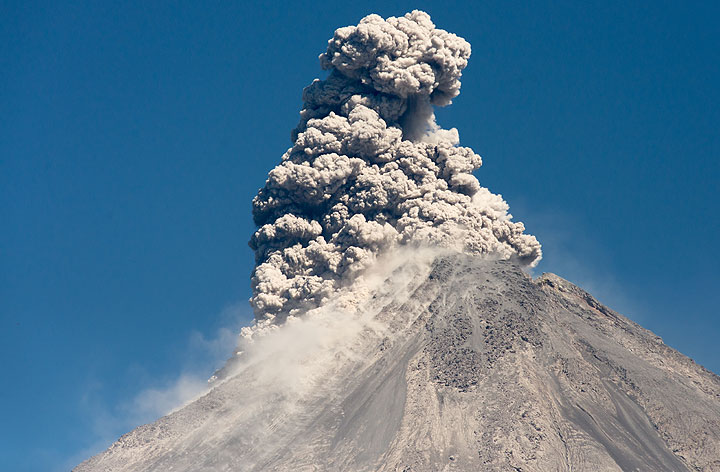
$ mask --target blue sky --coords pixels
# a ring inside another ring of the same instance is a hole
[[[484,157],[478,180],[510,202],[511,211],[543,243],[545,256],[536,273],[551,271],[575,282],[711,370],[720,372],[718,262],[719,231],[720,11],[717,2],[416,2],[285,2],[269,5],[246,2],[0,2],[0,355],[4,388],[0,389],[0,470],[65,470],[170,404],[219,366],[231,349],[234,331],[252,319],[247,303],[252,255],[246,244],[253,230],[249,202],[290,142],[289,133],[297,122],[302,88],[321,75],[317,59],[335,28],[355,23],[365,14],[400,15],[416,7],[428,11],[437,25],[464,37],[474,46],[461,94],[452,106],[437,113],[440,125],[459,128],[461,141]]]

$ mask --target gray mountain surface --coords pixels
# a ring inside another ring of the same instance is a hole
[[[77,471],[524,471],[720,471],[720,378],[669,347],[657,336],[606,307],[583,290],[550,273],[533,280],[512,262],[461,255],[437,257],[429,271],[394,275],[402,283],[387,283],[369,302],[375,322],[387,327],[382,330],[363,328],[348,343],[347,352],[314,373],[312,386],[304,391],[258,387],[267,384],[279,385],[283,379],[262,378],[274,364],[261,361],[234,371],[229,367],[207,394],[174,413],[124,435],[106,451],[77,466]]]

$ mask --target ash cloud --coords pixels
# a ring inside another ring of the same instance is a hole
[[[459,93],[461,75],[470,55],[470,45],[464,39],[435,27],[427,13],[416,10],[402,17],[385,19],[373,14],[362,19],[358,25],[337,29],[319,63],[330,73],[324,81],[317,79],[304,90],[300,123],[291,135],[294,142],[253,200],[253,217],[258,228],[249,243],[256,257],[251,300],[257,320],[282,321],[288,316],[320,305],[338,289],[356,280],[386,250],[404,246],[431,246],[519,261],[531,267],[541,259],[540,243],[533,236],[525,234],[522,222],[513,222],[503,199],[481,186],[472,173],[482,165],[481,158],[469,148],[460,146],[457,129],[443,130],[435,122],[432,106],[447,106]]]

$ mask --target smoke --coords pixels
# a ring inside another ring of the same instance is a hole
[[[540,243],[531,235],[524,234],[524,224],[512,221],[503,198],[482,187],[472,173],[481,166],[481,158],[469,148],[460,146],[457,129],[443,130],[436,124],[432,106],[447,106],[460,90],[460,77],[470,55],[470,46],[464,39],[435,27],[427,13],[415,11],[399,18],[364,17],[358,25],[337,29],[319,63],[330,73],[325,80],[316,80],[303,91],[304,104],[299,125],[292,133],[293,145],[282,157],[280,164],[271,170],[265,185],[253,200],[253,217],[258,228],[249,243],[256,257],[251,300],[257,320],[273,323],[320,305],[342,287],[359,280],[384,252],[402,246],[432,246],[508,259],[533,267],[541,257]]]
[[[378,264],[365,271],[354,286],[337,290],[322,306],[303,312],[301,316],[288,315],[282,325],[266,321],[242,329],[237,349],[233,357],[210,380],[210,387],[240,379],[247,391],[242,392],[242,414],[250,416],[269,410],[292,410],[309,395],[316,395],[320,388],[332,388],[331,383],[342,376],[335,375],[338,369],[344,369],[351,365],[362,365],[376,354],[381,343],[388,345],[404,335],[404,331],[415,322],[416,313],[410,312],[395,314],[391,320],[383,319],[382,313],[391,305],[403,305],[425,280],[432,270],[434,260],[447,252],[433,248],[410,249],[405,247],[380,256]],[[263,418],[244,423],[254,425],[246,433],[250,435],[260,434],[266,427],[260,421],[267,421],[273,415],[259,414]],[[269,397],[275,399],[273,403],[268,402]]]

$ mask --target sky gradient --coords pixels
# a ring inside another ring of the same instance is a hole
[[[323,75],[317,60],[335,28],[356,23],[366,14],[401,15],[415,7],[429,12],[437,26],[466,38],[474,48],[458,99],[437,114],[440,125],[459,129],[461,142],[483,156],[484,165],[476,174],[481,184],[508,200],[512,212],[543,245],[544,258],[535,272],[551,271],[585,288],[606,304],[661,336],[665,342],[715,372],[720,372],[718,264],[720,192],[720,89],[720,8],[715,2],[553,2],[551,6],[509,2],[302,2],[273,5],[245,2],[24,2],[0,2],[0,355],[6,388],[0,389],[0,469],[17,471],[66,470],[193,390],[229,355],[237,328],[251,321],[249,274],[252,269],[250,201],[290,143],[290,131],[298,121],[302,88]]]

